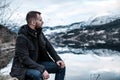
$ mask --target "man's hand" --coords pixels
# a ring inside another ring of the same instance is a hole
[[[59,67],[63,68],[65,67],[65,63],[61,60],[60,60],[56,62],[58,66],[61,66]]]
[[[45,80],[49,78],[50,77],[48,72],[45,70],[43,73],[43,79],[45,79]]]

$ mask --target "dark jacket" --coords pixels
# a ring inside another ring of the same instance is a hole
[[[44,66],[37,63],[37,62],[44,61],[55,61],[55,62],[59,60],[61,60],[61,58],[59,57],[54,49],[50,43],[44,35],[42,31],[42,28],[38,30],[35,30],[37,31],[31,29],[28,25],[23,25],[25,26],[22,26],[18,33],[17,40],[16,39],[15,55],[13,61],[13,63],[10,74],[12,77],[16,77],[20,80],[24,80],[26,71],[28,69],[36,69],[43,73],[45,69],[45,67]]]

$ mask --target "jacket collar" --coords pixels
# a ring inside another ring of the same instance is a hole
[[[27,33],[31,35],[31,36],[38,37],[36,36],[40,35],[41,31],[42,33],[42,28],[40,28],[36,30],[31,29],[27,24]]]
[[[18,34],[22,34],[29,35],[35,38],[39,35],[41,34],[42,30],[42,28],[35,30],[31,29],[28,25],[23,25],[20,29],[18,33]]]

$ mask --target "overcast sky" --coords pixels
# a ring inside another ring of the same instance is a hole
[[[37,10],[41,12],[42,14],[42,15],[44,22],[44,26],[53,26],[62,25],[66,25],[76,22],[85,21],[96,16],[99,16],[112,14],[116,14],[120,12],[120,5],[119,7],[120,0],[12,0],[12,6],[10,6],[14,8],[17,7],[19,8],[17,10],[15,14],[14,12],[13,18],[20,19],[18,20],[17,21],[21,20],[24,24],[25,22],[25,17],[27,12],[31,10]]]

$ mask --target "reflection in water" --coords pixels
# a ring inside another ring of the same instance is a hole
[[[71,48],[67,46],[65,47],[59,47],[55,46],[58,53],[62,54],[67,53],[80,54],[95,54],[99,56],[107,56],[116,55],[120,55],[120,52],[118,51],[114,51],[110,49],[93,49],[79,48]]]
[[[120,59],[119,56],[100,57],[92,54],[91,56],[91,54],[83,55],[66,54],[62,54],[59,56],[63,57],[63,58],[65,61],[67,67],[66,80],[120,80],[120,62],[119,64]]]
[[[70,49],[70,52],[68,48],[67,50],[67,47],[65,48],[57,48],[55,49],[59,52],[61,51],[65,53],[63,54],[58,54],[62,57],[66,64],[66,75],[65,80],[120,80],[120,56],[116,54],[119,54],[119,52],[108,50],[89,50],[73,49],[75,50]],[[11,66],[11,62],[7,67],[1,70],[1,71],[4,75],[9,74],[9,73]],[[75,54],[71,53],[74,51],[75,53],[75,51],[79,53],[80,52],[85,53],[83,54]],[[54,75],[52,74],[49,80],[54,80]],[[102,55],[100,56],[99,56],[93,53],[99,53]]]
[[[106,49],[92,49],[90,50],[77,48],[77,49],[70,48],[66,46],[66,47],[63,48],[61,47],[56,48],[56,50],[60,53],[64,53],[59,55],[64,59],[64,60],[66,64],[67,67],[66,80],[120,80],[120,67],[119,69],[120,63],[119,64],[120,58],[120,52],[116,51],[114,51]]]

